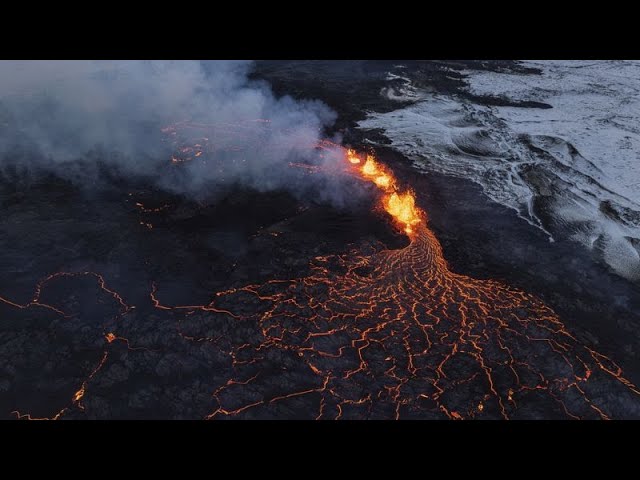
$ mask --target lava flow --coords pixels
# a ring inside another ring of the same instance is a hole
[[[412,191],[401,191],[392,173],[368,154],[365,161],[350,149],[345,156],[353,171],[379,188],[383,207],[410,238],[410,245],[400,250],[379,250],[367,255],[355,251],[350,255],[316,258],[309,276],[284,281],[279,280],[218,293],[213,303],[234,304],[234,294],[253,295],[263,307],[262,313],[245,316],[245,320],[259,323],[265,340],[256,345],[242,345],[243,365],[236,367],[238,376],[216,390],[214,396],[220,405],[207,418],[278,416],[269,410],[273,403],[290,398],[308,398],[299,408],[317,408],[315,418],[557,418],[610,418],[619,408],[602,399],[603,388],[623,398],[640,394],[612,360],[583,345],[566,329],[556,314],[536,297],[495,281],[474,279],[449,271],[439,242],[427,226],[425,213],[417,207]],[[295,353],[317,381],[306,388],[269,398],[269,383],[260,384],[260,360],[271,347]]]
[[[177,354],[198,358],[188,365],[197,377],[193,384],[206,390],[207,401],[196,407],[180,404],[191,415],[209,419],[254,418],[368,419],[373,418],[465,419],[474,418],[603,418],[638,416],[639,390],[613,361],[582,342],[564,326],[557,314],[538,298],[496,281],[474,279],[451,271],[413,191],[402,186],[391,170],[370,155],[348,150],[344,154],[344,170],[372,186],[376,199],[375,209],[388,216],[409,241],[405,248],[391,250],[364,241],[347,254],[314,257],[306,274],[296,278],[274,278],[263,283],[237,286],[213,293],[211,303],[170,306],[162,300],[163,282],[152,282],[148,305],[131,306],[95,272],[53,273],[37,285],[32,299],[25,304],[0,296],[0,305],[15,313],[45,312],[62,328],[74,319],[73,299],[63,302],[45,301],[56,283],[90,278],[101,302],[108,306],[115,316],[87,332],[86,344],[99,348],[83,370],[84,377],[65,387],[68,397],[46,417],[16,408],[13,416],[26,419],[76,417],[91,418],[91,409],[107,404],[104,396],[90,403],[97,382],[104,392],[121,374],[138,360],[145,369],[137,378],[158,384],[134,397],[134,404],[170,388],[167,378],[180,382],[186,374]],[[174,157],[173,164],[211,159],[214,139],[226,149],[240,148],[243,129],[224,143],[219,135],[231,125],[218,125],[213,133],[198,124],[195,147],[181,147],[184,157]],[[136,202],[140,215],[161,215],[171,206],[149,207]],[[192,402],[200,396],[172,391],[171,402]],[[291,162],[290,166],[315,175],[321,167]],[[341,148],[326,140],[317,147],[334,151]],[[152,329],[152,340],[130,336]],[[176,126],[165,129],[178,146]],[[163,351],[139,346],[157,342]],[[126,315],[152,324],[135,325]],[[268,128],[268,122],[259,121],[259,128]],[[142,231],[153,236],[158,229]],[[154,320],[145,320],[151,311]]]

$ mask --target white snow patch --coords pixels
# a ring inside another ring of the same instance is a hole
[[[531,209],[534,192],[525,178],[527,167],[536,165],[550,171],[565,191],[538,192],[554,199],[551,207],[555,222],[576,227],[572,237],[590,248],[598,248],[605,262],[621,275],[634,280],[640,279],[640,254],[628,238],[640,239],[640,61],[545,61],[523,63],[542,70],[542,75],[529,75],[486,72],[469,72],[470,92],[481,95],[504,96],[511,99],[542,102],[552,105],[551,109],[483,106],[457,97],[433,95],[415,90],[406,77],[390,74],[389,79],[397,83],[399,78],[421,100],[403,109],[381,114],[373,113],[359,125],[364,129],[382,128],[393,146],[413,160],[416,168],[469,179],[481,185],[490,198],[517,211],[520,216],[534,225],[544,228]],[[618,219],[602,211],[603,202],[608,202],[623,219]]]

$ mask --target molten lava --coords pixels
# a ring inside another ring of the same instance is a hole
[[[374,178],[382,173],[379,165],[372,155],[367,155],[366,160],[361,170],[363,175],[367,178]]]
[[[404,231],[409,235],[413,233],[413,227],[419,223],[425,214],[415,207],[415,195],[410,191],[401,193],[396,189],[397,182],[393,177],[390,171],[384,167],[376,160],[374,156],[369,154],[366,158],[366,161],[360,169],[360,173],[364,178],[373,182],[380,190],[386,194],[383,198],[383,207],[396,221],[402,225]],[[351,163],[351,158],[355,155],[352,150],[347,150],[347,158]]]
[[[392,184],[392,180],[390,176],[386,174],[383,174],[378,176],[373,179],[374,183],[380,188],[385,190],[391,188]]]
[[[347,158],[350,163],[355,165],[356,164],[360,164],[361,162],[354,150],[348,148],[347,153]]]
[[[415,198],[411,192],[400,194],[394,192],[385,199],[385,209],[394,219],[403,224],[406,233],[412,233],[412,227],[420,222],[420,213],[415,206]]]
[[[627,399],[640,395],[639,391],[610,359],[581,344],[563,325],[557,315],[538,298],[494,281],[473,279],[450,271],[438,241],[425,224],[426,215],[416,205],[414,193],[397,191],[394,176],[370,155],[362,167],[351,161],[355,154],[347,153],[347,160],[363,178],[380,187],[382,206],[404,229],[412,241],[404,250],[380,250],[367,255],[357,251],[341,256],[317,257],[308,276],[286,280],[275,280],[218,293],[215,302],[232,303],[236,295],[254,295],[259,304],[265,303],[263,311],[247,318],[260,324],[265,340],[256,346],[240,346],[248,371],[217,390],[214,395],[220,406],[206,418],[249,416],[260,410],[268,417],[274,403],[293,398],[306,398],[309,405],[317,405],[317,419],[364,418],[517,418],[532,405],[544,405],[537,415],[541,417],[610,418],[611,414],[593,400],[604,387]],[[269,397],[270,383],[261,384],[261,370],[253,364],[271,347],[296,354],[318,380],[314,387]],[[238,385],[253,385],[245,403],[239,400]],[[389,176],[389,186],[375,181],[382,175]],[[256,400],[255,391],[264,391],[262,400]]]
[[[199,411],[203,418],[305,418],[328,419],[365,418],[603,418],[623,415],[638,402],[639,390],[612,360],[584,344],[565,327],[557,314],[537,297],[496,281],[475,279],[450,271],[440,246],[411,190],[402,188],[390,169],[368,154],[364,163],[353,149],[344,154],[346,169],[379,189],[379,210],[386,211],[411,239],[407,247],[393,251],[364,241],[347,254],[316,257],[303,275],[272,279],[260,284],[242,285],[212,293],[209,304],[167,305],[161,301],[162,285],[152,284],[147,308],[154,309],[158,317],[175,323],[179,352],[191,345],[196,359],[204,344],[220,363],[198,378],[210,391],[210,410]],[[69,390],[68,405],[47,418],[56,419],[92,408],[82,402],[92,395],[93,379],[103,374],[117,347],[132,350],[128,338],[119,336],[120,319],[133,310],[116,291],[107,287],[103,276],[90,272],[52,274],[37,284],[32,300],[24,304],[0,296],[0,303],[10,309],[45,309],[63,319],[70,317],[65,305],[45,303],[40,292],[51,282],[77,277],[97,281],[101,294],[118,308],[119,315],[104,332],[103,353],[84,379]],[[175,137],[178,125],[166,128],[166,134]],[[28,413],[15,412],[17,418],[36,419]],[[334,150],[336,146],[325,140],[319,147]],[[235,341],[245,333],[247,341]],[[138,203],[140,211],[150,210]],[[218,134],[225,126],[216,126]]]

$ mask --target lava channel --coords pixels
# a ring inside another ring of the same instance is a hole
[[[611,359],[582,344],[567,330],[556,313],[536,297],[496,281],[475,279],[450,271],[437,238],[428,227],[426,213],[418,208],[412,191],[402,191],[392,173],[371,155],[364,157],[349,149],[344,158],[354,173],[379,188],[381,206],[411,241],[404,249],[315,258],[310,276],[283,281],[279,280],[218,293],[215,300],[233,304],[233,294],[253,295],[263,306],[261,313],[245,317],[260,326],[265,340],[258,344],[242,346],[243,364],[236,369],[239,379],[231,379],[214,392],[219,405],[207,418],[249,418],[278,416],[272,404],[292,398],[298,399],[298,410],[314,410],[314,418],[447,418],[451,419],[490,418],[608,418],[625,415],[623,404],[640,393]],[[270,382],[261,382],[265,353],[274,348],[294,353],[316,379],[314,384],[284,395],[270,396]],[[607,401],[602,391],[611,392]]]

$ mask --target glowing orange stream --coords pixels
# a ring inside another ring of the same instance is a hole
[[[565,328],[555,312],[534,296],[493,280],[478,280],[450,271],[439,243],[427,225],[427,216],[416,204],[414,192],[401,188],[390,170],[373,157],[348,150],[344,152],[345,168],[378,188],[380,206],[410,239],[408,247],[394,251],[366,244],[347,254],[315,257],[306,276],[288,279],[273,279],[261,284],[247,285],[215,293],[208,305],[163,305],[155,283],[150,294],[151,305],[162,315],[175,315],[178,333],[185,342],[205,342],[228,358],[231,376],[212,385],[212,400],[216,406],[204,418],[234,417],[239,418],[297,416],[299,411],[315,419],[370,418],[508,418],[531,417],[608,418],[626,413],[613,404],[602,405],[603,390],[620,399],[619,405],[637,402],[640,392],[612,360],[583,344]],[[0,296],[0,301],[12,308],[45,308],[66,316],[60,307],[40,302],[40,293],[47,281],[71,275],[94,276],[102,290],[119,304],[121,316],[132,309],[97,273],[56,273],[38,284],[32,301],[23,305]],[[105,333],[106,347],[100,360],[69,400],[69,406],[48,418],[59,419],[71,408],[83,409],[82,399],[108,359],[110,345],[120,339],[129,346],[129,340],[111,331]],[[212,337],[185,332],[200,324],[211,330],[258,331],[241,345],[224,342],[224,334]],[[324,140],[319,148],[336,149],[336,145]],[[167,127],[166,134],[175,135],[177,126]],[[20,418],[32,418],[29,414],[14,413]]]
[[[476,280],[450,271],[438,241],[427,227],[425,213],[416,206],[414,192],[401,190],[391,172],[369,154],[364,159],[351,149],[344,156],[354,172],[380,189],[382,207],[412,241],[402,250],[380,250],[368,255],[355,251],[349,255],[315,258],[310,276],[284,281],[274,281],[218,293],[217,300],[232,304],[234,295],[251,294],[267,305],[265,312],[247,317],[261,326],[265,340],[259,345],[243,345],[243,351],[261,352],[273,347],[295,352],[318,379],[316,387],[240,405],[236,389],[233,408],[226,406],[223,393],[239,384],[234,381],[217,389],[215,395],[221,406],[206,418],[246,415],[256,409],[268,409],[271,403],[296,396],[316,395],[319,409],[316,418],[412,418],[438,418],[439,414],[452,419],[483,417],[519,418],[520,409],[539,408],[539,417],[610,418],[611,413],[591,398],[592,387],[595,396],[602,384],[619,395],[635,397],[640,393],[612,360],[579,343],[550,308],[533,296],[492,280]],[[244,381],[260,390],[259,374]]]

